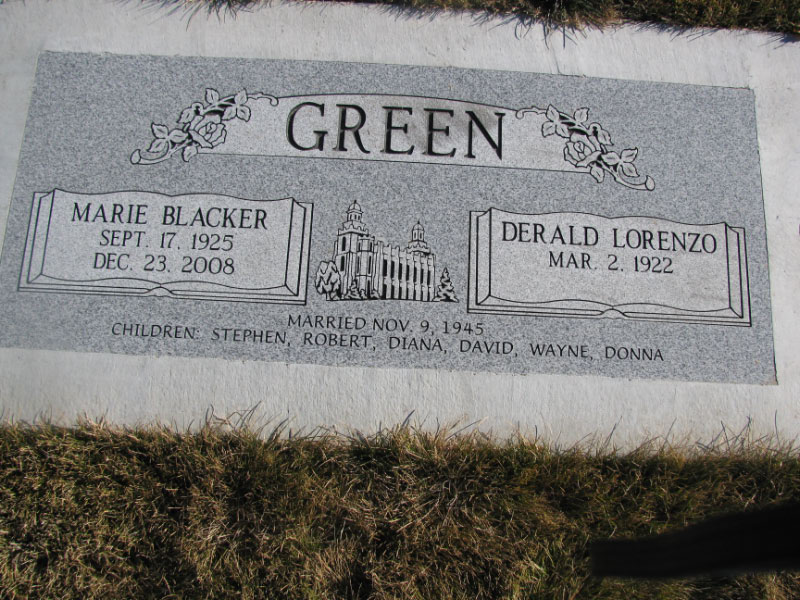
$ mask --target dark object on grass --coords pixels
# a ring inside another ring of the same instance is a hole
[[[755,572],[800,569],[800,504],[785,504],[765,509],[733,514],[712,518],[677,531],[648,538],[629,540],[611,540],[594,543],[591,548],[592,574],[598,576],[608,576],[638,578],[663,578],[705,575],[735,575]]]

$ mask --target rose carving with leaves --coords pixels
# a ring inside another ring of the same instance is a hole
[[[247,122],[251,116],[251,108],[246,104],[249,100],[267,98],[272,106],[278,105],[278,99],[270,95],[259,93],[248,94],[244,89],[233,95],[222,97],[216,89],[208,88],[205,93],[205,103],[195,102],[182,111],[175,127],[171,129],[165,125],[152,123],[151,127],[154,138],[147,150],[135,150],[130,159],[133,164],[153,164],[164,161],[179,151],[184,161],[188,161],[202,150],[209,150],[221,145],[225,142],[227,131],[225,123],[237,119]]]
[[[613,145],[610,134],[599,123],[593,122],[589,123],[589,108],[580,108],[571,115],[556,109],[552,104],[545,109],[531,107],[517,111],[516,115],[520,120],[528,112],[545,116],[547,120],[543,123],[541,132],[543,137],[558,136],[567,140],[563,151],[565,160],[579,169],[589,173],[598,183],[602,183],[608,174],[618,183],[632,189],[652,191],[655,187],[655,182],[649,175],[642,181],[630,181],[640,177],[634,162],[638,154],[638,148],[626,149],[619,153],[609,149]]]

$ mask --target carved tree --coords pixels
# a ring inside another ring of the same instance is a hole
[[[436,294],[433,300],[436,302],[458,302],[447,268],[444,268],[441,275],[440,280]]]
[[[340,295],[341,275],[334,262],[328,261],[321,261],[315,277],[315,287],[318,293],[326,295],[327,300],[333,300]]]

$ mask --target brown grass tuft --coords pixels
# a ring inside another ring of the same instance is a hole
[[[287,439],[282,429],[267,437],[247,429],[208,425],[193,435],[164,428],[127,429],[85,422],[76,427],[0,425],[0,598],[230,598],[472,599],[506,598],[711,599],[759,598],[779,600],[800,597],[800,577],[784,573],[735,578],[656,582],[590,578],[587,547],[591,540],[617,536],[640,536],[677,528],[707,516],[800,497],[800,462],[794,447],[776,447],[768,441],[720,438],[707,447],[681,450],[653,443],[630,453],[575,448],[558,451],[524,439],[500,442],[478,433],[425,432],[403,427],[370,436],[324,434]]]
[[[800,36],[800,0],[349,0],[353,2],[383,5],[400,11],[409,10],[423,13],[432,13],[443,10],[470,10],[492,15],[507,15],[516,17],[524,23],[541,22],[551,28],[580,28],[588,26],[601,27],[625,22],[640,23],[682,29],[703,27],[729,29],[747,29]],[[193,15],[203,11],[217,14],[249,9],[265,1],[261,0],[145,0],[151,3],[169,6],[176,10],[184,9]]]

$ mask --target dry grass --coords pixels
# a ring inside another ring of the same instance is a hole
[[[439,10],[473,10],[495,15],[508,15],[516,17],[527,23],[538,21],[552,27],[580,28],[588,25],[598,27],[625,22],[652,24],[682,29],[702,27],[755,30],[800,35],[800,0],[350,0],[356,2],[384,5],[402,9],[410,9],[427,13]],[[251,7],[265,0],[153,0],[158,3],[187,8],[192,11],[206,10],[210,12],[235,11]]]
[[[229,430],[213,425],[189,435],[163,428],[127,429],[87,423],[74,427],[0,425],[0,598],[215,598],[534,599],[602,598],[617,599],[787,599],[800,597],[800,576],[784,574],[658,582],[590,578],[587,543],[612,536],[639,536],[671,529],[713,514],[800,497],[800,464],[796,449],[722,438],[706,449],[680,450],[652,445],[630,453],[573,449],[556,451],[531,441],[497,442],[476,434],[423,433],[406,427],[369,437],[321,435],[289,439],[279,430],[267,438],[247,429]]]

